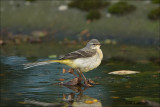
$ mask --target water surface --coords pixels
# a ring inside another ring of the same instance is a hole
[[[42,66],[32,68],[24,70],[22,64],[26,63],[33,62],[25,57],[21,56],[1,56],[1,72],[0,77],[1,87],[0,89],[1,93],[1,106],[27,106],[25,105],[36,106],[33,104],[27,104],[23,102],[27,99],[46,103],[61,104],[69,105],[64,100],[63,102],[64,95],[74,94],[74,101],[73,105],[77,104],[77,102],[82,102],[83,106],[85,106],[88,100],[96,99],[97,102],[94,104],[100,104],[104,107],[123,107],[123,106],[127,107],[131,106],[134,107],[145,106],[142,104],[132,103],[125,100],[126,98],[130,98],[138,96],[145,97],[154,98],[158,98],[160,93],[159,92],[159,83],[158,85],[159,78],[158,67],[153,64],[137,64],[109,63],[105,63],[101,64],[98,68],[87,73],[84,74],[89,78],[101,84],[85,89],[81,86],[81,91],[68,88],[67,87],[56,84],[63,81],[58,80],[62,78],[66,80],[62,82],[66,82],[74,78],[74,76],[70,74],[62,74],[62,68],[68,69],[70,68],[66,66],[61,64],[53,64]],[[140,74],[128,75],[126,76],[110,75],[107,73],[116,70],[121,70],[123,69],[136,70],[141,72]],[[49,58],[36,58],[36,61],[46,60]],[[76,98],[80,96],[81,100]]]

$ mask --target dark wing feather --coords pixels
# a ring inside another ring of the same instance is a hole
[[[80,50],[72,52],[67,54],[63,57],[60,59],[72,59],[83,58],[90,57],[96,54],[96,50],[92,50],[90,51],[86,49],[80,49]]]

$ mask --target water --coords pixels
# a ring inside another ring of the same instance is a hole
[[[146,106],[146,105],[132,101],[127,101],[126,98],[131,98],[139,96],[143,98],[144,97],[152,99],[153,98],[159,98],[160,93],[159,90],[160,89],[159,82],[159,77],[158,66],[150,63],[146,64],[140,64],[134,63],[130,64],[118,63],[105,63],[101,64],[98,68],[87,73],[85,73],[86,77],[91,79],[101,84],[95,86],[85,89],[84,87],[67,87],[58,85],[57,83],[60,83],[59,79],[66,79],[62,82],[66,82],[75,77],[70,74],[62,74],[62,68],[68,69],[70,68],[66,66],[61,64],[53,64],[42,66],[32,68],[24,70],[22,64],[33,61],[23,56],[1,56],[0,59],[1,68],[0,79],[1,85],[0,89],[1,95],[1,107],[22,106],[20,107],[26,106],[33,107],[45,104],[47,103],[52,104],[57,104],[72,105],[81,107],[85,106],[86,107],[102,107],[100,106],[107,107],[131,107],[129,106],[135,107]],[[123,69],[136,70],[142,72],[139,74],[128,75],[126,76],[110,75],[107,73],[116,70],[121,70]],[[64,98],[73,95],[74,101],[68,102],[63,100]],[[34,58],[35,61],[47,60],[47,58]],[[39,102],[35,104],[28,104],[32,102],[30,101],[35,102]]]

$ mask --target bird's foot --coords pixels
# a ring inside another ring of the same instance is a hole
[[[90,80],[85,80],[84,83],[86,87],[92,87],[93,85],[88,81]]]
[[[93,85],[97,85],[100,84],[90,79],[88,79],[89,84]]]
[[[87,80],[85,80],[84,83],[86,87],[90,87],[94,85],[98,85],[99,83],[92,81],[94,80],[89,79]]]

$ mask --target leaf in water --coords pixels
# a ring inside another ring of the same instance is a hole
[[[95,101],[87,100],[84,102],[87,104],[93,104],[94,102]]]
[[[131,88],[131,86],[130,85],[126,85],[125,88]]]
[[[152,77],[154,77],[155,78],[159,76],[157,75],[152,75]]]
[[[98,100],[96,99],[94,99],[93,102],[98,102]]]
[[[66,79],[61,78],[57,80],[61,81],[64,81]]]
[[[121,98],[117,96],[112,96],[111,98],[116,99]]]
[[[158,84],[152,84],[152,87],[159,87],[160,85]]]
[[[17,102],[20,104],[28,104],[22,101]]]
[[[67,70],[63,68],[62,73],[63,71],[63,74],[67,72]]]
[[[117,91],[108,91],[113,93]]]
[[[67,71],[71,74],[74,74],[74,69],[71,68]]]
[[[5,74],[4,73],[0,73],[0,76],[5,76]]]

